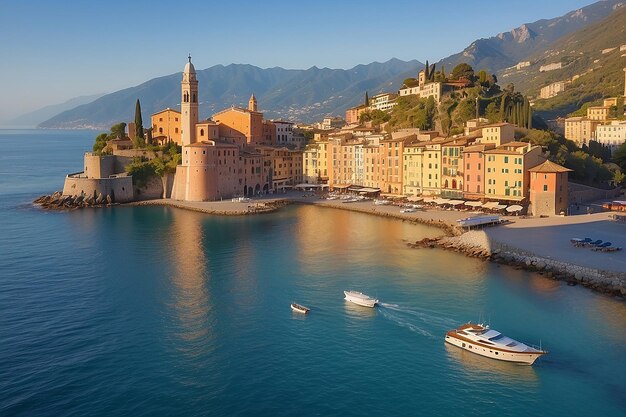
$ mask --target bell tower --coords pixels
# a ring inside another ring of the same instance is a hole
[[[188,61],[184,68],[181,85],[181,140],[183,146],[192,144],[196,142],[195,133],[196,125],[198,122],[198,83],[195,69],[191,61],[191,57],[189,54]]]
[[[251,111],[257,112],[257,102],[256,97],[252,94],[249,100],[248,106],[248,110]]]

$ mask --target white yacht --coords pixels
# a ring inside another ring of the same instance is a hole
[[[549,352],[533,347],[532,347],[503,335],[496,330],[490,329],[488,325],[467,323],[457,329],[448,331],[445,337],[445,341],[451,344],[471,352],[487,357],[499,360],[531,365],[541,356]]]
[[[346,300],[361,306],[373,308],[379,301],[379,300],[370,297],[360,292],[354,291],[344,291],[345,299]]]

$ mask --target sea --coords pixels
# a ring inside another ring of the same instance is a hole
[[[313,206],[290,206],[274,213],[241,217],[222,217],[164,207],[108,207],[56,212],[42,210],[31,203],[36,197],[62,189],[65,174],[82,170],[82,152],[89,150],[98,131],[0,130],[0,416],[594,416],[626,416],[626,302],[535,274],[437,249],[411,249],[405,243],[441,234],[439,229],[364,214]],[[550,351],[530,367],[484,358],[443,343],[445,332],[467,322],[485,322],[503,334]],[[345,302],[343,290],[358,290],[382,300],[378,308],[368,309]],[[291,301],[311,308],[307,316],[291,312]]]

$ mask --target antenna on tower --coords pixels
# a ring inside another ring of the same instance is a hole
[[[191,56],[189,52],[188,56],[188,60],[190,64],[191,62]]]

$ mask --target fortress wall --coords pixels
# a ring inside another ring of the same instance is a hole
[[[116,203],[121,203],[130,202],[134,200],[132,180],[132,176],[124,176],[108,178],[86,178],[82,176],[66,176],[63,189],[63,195],[74,196],[84,195],[85,196],[90,196],[102,194],[102,197],[111,196]]]

